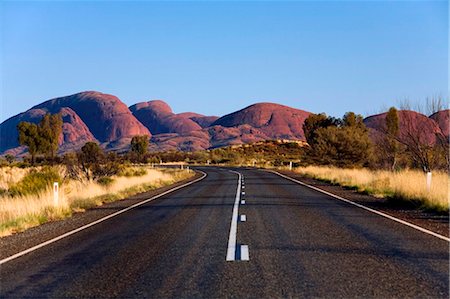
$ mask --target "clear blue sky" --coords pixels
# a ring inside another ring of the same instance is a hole
[[[421,101],[427,96],[437,95],[448,96],[448,1],[436,1],[368,2],[364,1],[334,2],[90,2],[5,2],[1,4],[1,121],[47,99],[87,90],[95,90],[116,95],[128,105],[153,99],[165,99],[176,112],[193,111],[209,115],[224,115],[253,103],[263,101],[275,102],[314,112],[325,112],[337,117],[350,110],[364,114],[378,111],[408,97],[414,101]]]

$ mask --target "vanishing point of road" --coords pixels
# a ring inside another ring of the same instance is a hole
[[[174,191],[52,243],[0,264],[0,298],[99,298],[106,297],[129,298],[242,298],[317,297],[334,298],[377,297],[449,298],[449,242],[299,184],[270,172],[253,169],[238,168],[232,169],[203,167],[204,179]]]

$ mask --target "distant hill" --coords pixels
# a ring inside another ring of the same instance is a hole
[[[431,145],[435,144],[438,136],[443,136],[448,136],[448,130],[446,135],[444,133],[439,125],[432,117],[428,117],[415,111],[403,110],[398,111],[399,119],[399,139],[406,141],[409,137],[410,134],[414,133],[421,142],[425,144]],[[371,138],[375,139],[381,136],[377,133],[383,133],[386,129],[385,121],[387,112],[380,114],[367,117],[364,122],[367,127],[372,130]],[[447,113],[447,120],[448,118],[448,111]]]
[[[62,113],[64,123],[63,128],[63,135],[60,139],[63,150],[77,149],[87,141],[97,140],[107,148],[109,144],[124,142],[133,136],[145,134],[151,136],[149,130],[136,119],[129,110],[127,106],[114,96],[97,92],[89,91],[68,96],[52,99],[35,106],[25,112],[10,118],[2,123],[0,126],[1,137],[0,150],[2,152],[18,146],[18,133],[16,127],[22,121],[27,121],[37,123],[47,113]]]
[[[248,125],[263,133],[270,139],[280,139],[303,140],[305,139],[302,127],[304,120],[312,113],[282,105],[270,103],[257,103],[238,111],[224,116],[215,121],[212,125],[217,125],[225,127],[238,127],[242,125]]]
[[[0,153],[23,154],[25,149],[18,144],[17,125],[22,121],[38,123],[46,113],[61,113],[63,120],[63,131],[60,137],[60,153],[78,149],[88,141],[95,141],[100,143],[103,148],[114,150],[126,150],[132,137],[136,135],[147,135],[151,138],[150,147],[151,151],[167,151],[171,150],[192,151],[271,140],[282,140],[305,141],[302,125],[311,112],[273,103],[258,103],[221,117],[213,116],[206,116],[194,112],[174,113],[169,105],[163,101],[159,100],[138,103],[128,108],[120,99],[112,95],[92,91],[88,91],[46,101],[24,112],[12,117],[0,124]],[[428,142],[434,143],[436,134],[449,135],[449,109],[433,114],[430,118],[413,111],[400,111],[401,131],[403,135],[409,125],[420,129]],[[364,121],[371,131],[371,136],[375,136],[383,130],[385,113],[368,117]]]

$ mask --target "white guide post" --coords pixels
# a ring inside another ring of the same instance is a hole
[[[292,170],[292,166],[293,164],[291,160],[289,163],[289,170]]]
[[[54,196],[54,204],[56,207],[59,203],[59,186],[58,182],[54,182],[53,186]]]
[[[432,177],[432,172],[427,172],[426,179],[427,190],[429,193],[431,189]]]

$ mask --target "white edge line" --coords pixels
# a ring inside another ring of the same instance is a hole
[[[419,226],[392,216],[384,213],[365,206],[354,202],[339,196],[318,188],[297,180],[273,170],[265,170],[265,171],[271,172],[292,181],[299,184],[328,195],[335,198],[350,204],[366,210],[381,216],[397,222],[415,229],[443,240],[450,242],[450,238],[446,237]]]
[[[229,171],[238,175],[238,182],[235,200],[233,207],[233,212],[232,216],[230,229],[228,243],[226,261],[233,261],[235,260],[236,252],[236,245],[237,229],[238,215],[238,211],[240,199],[241,179],[241,175],[240,173],[235,171],[229,170]]]
[[[140,202],[121,210],[90,223],[59,236],[39,244],[1,260],[0,261],[0,265],[8,262],[31,252],[60,240],[74,234],[114,217],[130,210],[137,207],[147,203],[153,200],[161,197],[172,192],[190,185],[202,180],[208,175],[205,172],[198,170],[197,171],[203,174],[203,176],[193,181],[187,183],[168,190],[151,198],[145,200]]]

